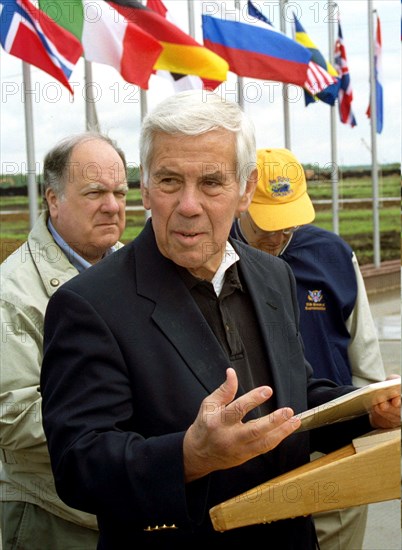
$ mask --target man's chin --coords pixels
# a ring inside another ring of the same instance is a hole
[[[187,253],[185,254],[181,254],[167,255],[174,263],[186,269],[194,276],[200,279],[207,280],[212,280],[213,277],[221,261],[215,261],[211,258],[207,262],[205,256],[196,253],[192,255]]]
[[[97,261],[103,257],[107,251],[115,245],[119,239],[118,240],[118,235],[107,235],[109,236],[97,240],[89,245],[87,245],[84,252],[85,252],[84,256],[90,261]]]
[[[121,235],[121,233],[117,227],[118,226],[104,226],[101,230],[96,236],[93,240],[93,242],[98,244],[98,246],[103,246],[107,248],[114,245],[119,239]]]

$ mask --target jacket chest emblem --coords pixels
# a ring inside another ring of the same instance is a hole
[[[308,290],[307,296],[307,300],[305,306],[305,311],[326,311],[326,305],[323,294],[322,290]]]

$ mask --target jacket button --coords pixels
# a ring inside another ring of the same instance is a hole
[[[50,283],[52,287],[56,287],[59,286],[60,282],[57,278],[52,278],[50,281]]]

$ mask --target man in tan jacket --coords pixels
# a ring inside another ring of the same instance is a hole
[[[124,154],[113,141],[104,135],[89,132],[69,137],[57,144],[44,158],[44,173],[46,210],[42,213],[29,234],[27,241],[1,264],[1,316],[2,336],[0,413],[0,457],[1,461],[0,488],[1,526],[3,550],[16,547],[22,550],[65,550],[75,548],[96,549],[98,532],[95,516],[70,508],[60,500],[56,493],[41,416],[41,396],[39,390],[40,372],[42,360],[43,320],[49,297],[64,283],[122,246],[119,241],[125,226],[125,207],[127,190],[126,163]]]

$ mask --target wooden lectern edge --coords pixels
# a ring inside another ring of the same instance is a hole
[[[340,449],[266,482],[210,509],[210,517],[215,530],[222,531],[244,526],[269,522],[292,517],[305,516],[317,512],[400,498],[400,431],[397,429],[392,439],[380,443],[356,453],[354,446],[350,444]],[[331,484],[342,488],[342,500],[330,500]],[[301,491],[303,496],[295,500],[294,490]],[[316,487],[317,493],[317,500],[310,498]],[[289,502],[283,502],[283,494],[289,497]],[[364,482],[360,484],[362,474],[365,475]],[[322,495],[318,494],[321,489]]]

